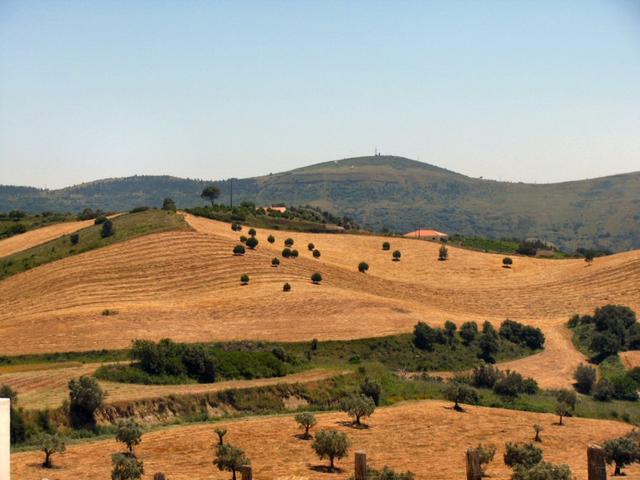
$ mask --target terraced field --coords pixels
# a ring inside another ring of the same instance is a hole
[[[65,259],[14,276],[0,282],[0,351],[7,354],[127,347],[132,338],[171,338],[181,341],[250,339],[296,340],[352,338],[383,335],[408,331],[421,319],[437,325],[448,319],[460,322],[468,320],[500,322],[507,317],[541,327],[549,339],[546,352],[519,363],[517,368],[540,379],[542,387],[566,385],[571,381],[569,374],[583,358],[572,346],[563,323],[575,312],[586,313],[605,303],[622,303],[640,311],[640,250],[597,259],[591,267],[580,260],[550,260],[515,257],[513,269],[502,268],[502,256],[450,248],[447,262],[437,262],[438,244],[409,239],[391,239],[392,249],[402,251],[402,262],[391,262],[391,252],[380,249],[385,238],[373,236],[310,234],[258,230],[259,247],[240,258],[230,253],[240,234],[231,231],[228,224],[187,215],[187,220],[196,231],[175,231],[145,236]],[[281,258],[281,266],[273,269],[270,260],[279,255],[285,238],[292,237],[301,256],[294,260]],[[325,277],[321,285],[312,285],[308,277],[317,270]],[[305,246],[312,241],[323,254],[315,260]],[[367,275],[356,272],[359,261],[367,261],[371,267]],[[252,277],[249,286],[240,286],[239,277],[245,272]],[[106,308],[119,310],[118,316],[103,316],[99,313]],[[282,293],[283,282],[292,283],[292,292]],[[276,237],[275,247],[265,241],[269,233]],[[548,365],[564,366],[549,373]]]
[[[318,428],[336,428],[346,432],[353,441],[353,449],[348,458],[337,462],[342,471],[332,475],[313,469],[324,464],[312,452],[309,442],[295,437],[299,432],[291,416],[265,417],[165,429],[146,434],[136,452],[144,461],[145,473],[165,472],[168,478],[178,480],[231,478],[227,472],[219,472],[213,465],[214,425],[228,428],[227,441],[244,449],[252,461],[255,478],[276,480],[347,479],[353,472],[353,450],[367,451],[370,464],[378,468],[388,465],[396,469],[413,471],[419,479],[446,480],[465,478],[464,450],[481,442],[497,444],[496,458],[487,471],[491,478],[502,480],[510,479],[510,472],[501,461],[505,441],[531,441],[533,434],[532,424],[538,423],[544,426],[542,447],[547,461],[568,464],[578,479],[586,479],[586,445],[622,435],[630,430],[629,426],[619,422],[583,419],[568,419],[564,427],[555,425],[556,417],[551,415],[468,406],[466,414],[452,411],[450,404],[438,401],[423,401],[379,409],[368,421],[370,429],[357,429],[344,425],[345,415],[336,413],[318,415]],[[110,455],[121,448],[113,440],[71,446],[65,454],[53,458],[58,468],[46,473],[49,478],[60,480],[74,480],[80,478],[108,478],[110,473]],[[12,454],[12,470],[17,479],[39,480],[45,472],[38,466],[42,454],[35,452]],[[629,480],[640,478],[640,468],[637,464],[627,470]]]
[[[59,223],[43,227],[28,231],[22,234],[16,235],[0,241],[0,258],[19,252],[71,233],[90,226],[94,224],[94,220],[92,220]]]
[[[83,364],[70,362],[66,364],[50,364],[37,366],[33,368],[8,370],[0,367],[0,385],[8,385],[19,392],[19,406],[26,409],[34,409],[57,408],[68,398],[68,382],[72,379],[84,375],[92,375],[101,364]],[[308,382],[321,380],[340,373],[340,372],[322,369],[315,369],[281,377],[246,380],[221,381],[211,384],[153,385],[129,384],[99,381],[103,389],[108,392],[107,403],[164,397],[173,394],[177,395],[220,391],[233,388],[245,388],[287,383]]]

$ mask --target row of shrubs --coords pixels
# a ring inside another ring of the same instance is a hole
[[[193,382],[210,383],[224,379],[248,379],[285,376],[299,361],[280,348],[276,348],[271,351],[231,351],[198,345],[176,343],[167,338],[156,343],[145,340],[135,340],[132,345],[131,358],[135,361],[130,365],[109,365],[101,367],[96,373],[96,377],[106,380],[127,383],[158,384],[175,384]]]

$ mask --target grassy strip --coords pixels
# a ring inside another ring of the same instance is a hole
[[[77,220],[76,216],[70,213],[62,213],[46,212],[42,214],[28,214],[21,212],[16,216],[11,216],[7,214],[0,214],[0,240],[29,231],[49,225]]]
[[[101,237],[102,225],[94,225],[79,231],[79,242],[75,245],[71,244],[69,234],[45,243],[3,258],[0,262],[0,280],[38,266],[98,248],[128,240],[145,235],[175,230],[187,230],[189,227],[182,216],[176,214],[175,212],[151,209],[143,212],[125,214],[112,219],[115,234],[106,238]]]

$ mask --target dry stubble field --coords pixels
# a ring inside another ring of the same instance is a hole
[[[465,478],[464,450],[481,442],[492,442],[498,446],[496,458],[487,470],[491,479],[508,480],[510,471],[502,463],[505,441],[528,441],[532,439],[532,425],[537,422],[544,426],[542,448],[548,461],[568,464],[579,480],[586,479],[586,445],[626,433],[631,427],[619,422],[585,419],[568,419],[564,427],[555,425],[556,417],[552,415],[468,406],[466,413],[456,413],[447,402],[423,401],[379,409],[368,421],[370,428],[358,430],[344,424],[345,414],[331,413],[318,415],[318,428],[337,428],[347,433],[353,442],[353,449],[348,458],[336,463],[344,471],[331,475],[314,470],[314,466],[325,465],[313,454],[309,442],[296,437],[300,432],[291,416],[267,417],[163,429],[146,434],[136,452],[143,461],[148,474],[163,470],[171,480],[205,480],[230,478],[229,473],[218,471],[212,464],[214,456],[214,426],[222,426],[228,429],[227,441],[244,449],[252,461],[255,478],[273,480],[333,479],[343,480],[352,474],[352,453],[356,450],[367,451],[371,465],[380,468],[386,464],[399,470],[412,470],[420,480],[448,480]],[[78,480],[110,477],[110,455],[120,448],[113,440],[70,446],[66,454],[53,458],[60,468],[44,472],[38,465],[41,455],[35,451],[12,455],[12,467],[15,477],[23,480],[40,480],[44,475],[51,480]],[[640,478],[640,467],[636,465],[627,470],[629,480]]]
[[[239,236],[224,223],[186,215],[195,232],[172,232],[150,235],[71,257],[11,277],[0,282],[0,352],[11,354],[127,347],[132,339],[170,337],[178,341],[257,339],[283,340],[342,339],[384,335],[409,331],[419,319],[438,325],[448,319],[458,322],[469,320],[499,322],[508,318],[540,326],[548,338],[545,353],[511,364],[523,373],[537,377],[543,387],[565,386],[571,381],[570,374],[583,357],[572,346],[564,322],[575,312],[586,313],[605,303],[621,303],[640,310],[640,250],[597,259],[590,267],[580,260],[555,260],[515,257],[513,269],[502,268],[500,256],[450,247],[450,258],[445,262],[437,261],[438,244],[413,239],[391,238],[392,248],[402,250],[402,262],[391,262],[391,253],[380,248],[386,237],[296,233],[258,229],[259,247],[240,258],[230,253]],[[294,260],[279,257],[286,237],[293,238],[301,257]],[[312,285],[308,277],[316,270],[324,275],[323,285]],[[305,246],[312,241],[323,255],[315,260]],[[367,261],[371,267],[367,275],[356,272],[359,260]],[[252,276],[249,286],[240,286],[239,277],[243,272]],[[99,313],[106,308],[119,310],[119,315],[105,317]],[[281,266],[273,269],[269,261],[275,256],[282,258]],[[294,290],[287,294],[281,292],[284,281],[292,284]],[[270,233],[277,237],[274,247],[265,240]],[[547,365],[562,365],[549,374]]]

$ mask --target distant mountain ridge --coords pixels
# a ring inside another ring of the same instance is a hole
[[[246,200],[260,205],[282,202],[292,205],[311,204],[341,215],[345,215],[370,228],[403,232],[422,227],[454,233],[492,237],[535,237],[550,241],[570,250],[580,246],[608,248],[617,251],[640,247],[640,171],[592,179],[549,184],[534,184],[503,182],[473,178],[435,166],[402,157],[388,156],[370,156],[331,161],[259,177],[233,180],[234,204]],[[172,197],[179,207],[203,205],[199,194],[205,185],[216,184],[222,191],[221,202],[229,203],[229,181],[209,181],[163,176],[134,176],[100,180],[56,190],[45,190],[29,187],[0,186],[0,211],[19,209],[31,211],[78,211],[86,207],[108,210],[126,210],[143,205],[160,206],[164,197]]]

